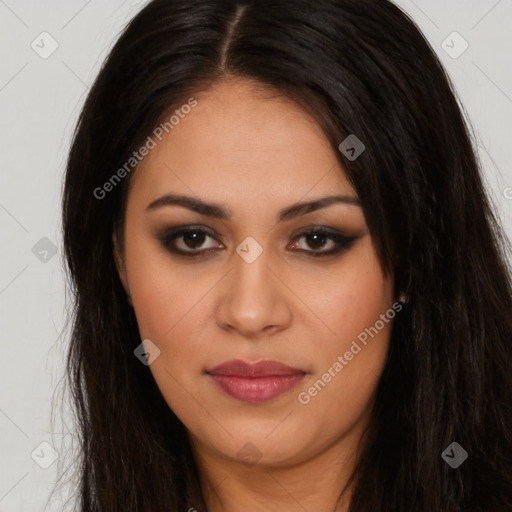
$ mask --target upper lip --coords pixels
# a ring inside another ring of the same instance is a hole
[[[305,371],[286,365],[277,361],[269,360],[264,360],[254,363],[252,363],[237,359],[233,359],[222,363],[206,372],[215,375],[222,375],[237,376],[249,378],[253,377],[280,376],[305,374]]]

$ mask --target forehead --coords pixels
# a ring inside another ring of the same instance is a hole
[[[214,198],[219,202],[232,204],[237,197],[242,201],[254,196],[267,200],[281,195],[298,200],[308,193],[314,198],[327,193],[355,194],[346,177],[335,151],[317,123],[306,111],[290,99],[275,91],[264,89],[249,81],[236,80],[216,84],[206,91],[194,95],[197,103],[156,145],[144,159],[134,175],[132,187],[148,200],[156,194],[171,191],[181,191]]]

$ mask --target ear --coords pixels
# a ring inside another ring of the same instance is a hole
[[[118,273],[119,277],[127,295],[127,299],[130,305],[133,306],[131,295],[128,282],[125,261],[124,256],[119,245],[116,234],[115,232],[112,237],[114,257],[116,266]]]
[[[403,304],[407,303],[409,299],[407,295],[403,292],[402,292],[399,294],[398,301],[399,302]]]

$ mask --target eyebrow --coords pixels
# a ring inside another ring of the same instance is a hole
[[[218,204],[211,203],[207,203],[201,200],[190,196],[174,194],[167,194],[153,201],[147,206],[146,211],[152,211],[165,206],[180,206],[188,209],[203,215],[229,221],[232,217],[232,212]],[[308,202],[296,203],[279,211],[277,219],[280,223],[338,203],[353,205],[361,207],[361,203],[357,197],[346,196],[342,195],[336,195],[319,198]]]

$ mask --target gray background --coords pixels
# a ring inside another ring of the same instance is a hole
[[[1,150],[0,227],[1,231],[0,314],[1,347],[0,370],[0,512],[42,511],[59,473],[72,466],[72,436],[67,434],[71,421],[67,414],[60,416],[64,354],[67,343],[65,277],[63,270],[60,229],[60,198],[63,172],[71,134],[80,108],[100,65],[123,26],[147,2],[134,0],[84,1],[49,0],[45,2],[0,0],[0,110]],[[512,105],[512,39],[510,25],[512,18],[512,0],[399,0],[400,4],[419,25],[447,68],[473,126],[487,185],[508,236],[512,237],[512,169],[510,157]],[[72,510],[73,481],[67,482],[68,473],[59,494],[54,495],[47,511]],[[52,44],[59,46],[51,55],[41,58],[52,49]],[[55,417],[51,417],[52,400],[56,406]],[[465,44],[470,46],[458,56]]]

